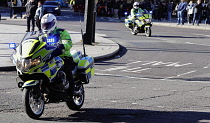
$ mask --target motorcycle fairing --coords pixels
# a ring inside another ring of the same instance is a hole
[[[58,56],[54,58],[51,60],[51,61],[39,68],[37,72],[42,73],[43,73],[48,77],[50,81],[55,78],[57,73],[61,68],[64,64],[64,61]]]

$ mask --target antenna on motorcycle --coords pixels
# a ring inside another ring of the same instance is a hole
[[[82,28],[81,17],[81,12],[79,12],[80,20],[81,29],[82,41],[83,47],[84,57],[86,57],[87,56],[85,51],[84,40],[84,36]]]

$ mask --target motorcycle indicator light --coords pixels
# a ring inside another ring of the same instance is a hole
[[[9,46],[10,49],[16,49],[16,43],[10,43]]]

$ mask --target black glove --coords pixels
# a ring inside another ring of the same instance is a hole
[[[61,48],[57,48],[51,53],[51,57],[53,57],[61,55],[63,53]]]
[[[64,45],[62,44],[58,44],[58,46],[57,47],[61,49],[65,49]]]

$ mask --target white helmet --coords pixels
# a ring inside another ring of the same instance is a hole
[[[134,9],[138,9],[139,7],[139,3],[138,2],[134,2],[133,7]]]
[[[57,25],[57,22],[56,17],[52,14],[46,14],[42,17],[41,22],[41,28],[43,33],[47,33],[48,34],[54,30]]]

